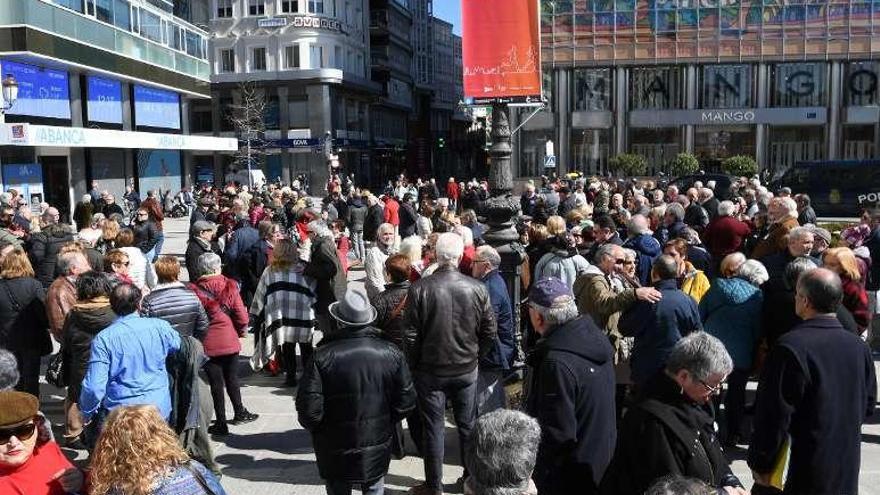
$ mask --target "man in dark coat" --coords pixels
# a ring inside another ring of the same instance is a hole
[[[382,207],[378,198],[371,196],[367,199],[368,203],[367,213],[363,223],[363,237],[364,241],[371,243],[375,242],[378,228],[384,221],[384,213]]]
[[[36,277],[47,289],[56,278],[56,267],[58,260],[58,256],[63,245],[74,240],[73,229],[65,224],[58,223],[60,215],[56,208],[51,207],[41,216],[42,230],[31,235],[31,240],[29,252]]]
[[[858,492],[861,442],[860,427],[867,416],[873,413],[877,395],[875,371],[870,350],[859,337],[843,330],[834,314],[844,295],[838,275],[826,269],[817,269],[800,276],[796,291],[796,312],[804,321],[778,340],[763,369],[756,397],[754,428],[748,458],[757,485],[768,485],[786,440],[790,437],[791,455],[784,493],[803,495]]]
[[[644,216],[636,213],[630,220],[628,224],[628,239],[623,243],[623,247],[634,250],[637,254],[636,274],[641,285],[645,286],[649,285],[651,268],[655,258],[661,254],[662,249],[659,243],[651,234],[649,227],[649,220]]]
[[[642,386],[665,365],[668,355],[678,340],[694,331],[702,331],[702,326],[697,305],[694,300],[679,289],[677,285],[678,269],[674,258],[668,255],[661,255],[655,260],[652,271],[652,278],[655,288],[660,291],[662,296],[658,302],[639,301],[622,315],[619,321],[619,330],[625,336],[635,337],[631,358],[632,378],[637,386]]]
[[[532,369],[529,391],[524,410],[537,419],[543,433],[532,478],[541,494],[560,494],[567,493],[590,494],[598,493],[598,486],[612,458],[616,440],[615,378],[613,363],[613,349],[608,339],[589,316],[580,316],[571,291],[560,279],[547,278],[537,281],[529,293],[530,302],[529,316],[534,329],[542,336],[526,361]]]
[[[411,377],[404,355],[394,344],[381,338],[378,330],[370,325],[377,317],[363,289],[349,289],[339,301],[331,304],[328,309],[340,329],[321,341],[303,375],[296,399],[299,422],[311,433],[320,476],[326,481],[328,495],[351,494],[352,485],[358,485],[364,494],[381,493],[391,457],[391,444],[395,424],[415,408],[416,396]]]
[[[307,226],[311,247],[311,254],[303,274],[316,280],[317,284],[315,310],[319,330],[327,333],[332,331],[332,324],[328,311],[328,307],[345,293],[347,285],[347,280],[339,259],[333,234],[324,222],[319,220],[312,220]]]
[[[685,215],[684,222],[689,226],[700,232],[708,225],[710,219],[706,210],[697,201],[697,194],[696,190],[692,188],[688,192],[687,196],[680,196],[679,201],[685,208]]]
[[[416,234],[416,224],[418,216],[412,202],[412,195],[406,192],[400,205],[398,216],[399,216],[399,233],[401,240]]]

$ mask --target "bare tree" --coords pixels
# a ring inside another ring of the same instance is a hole
[[[235,154],[235,164],[237,170],[248,169],[248,186],[253,189],[251,169],[260,166],[264,161],[266,153],[265,142],[265,123],[264,118],[267,107],[267,102],[263,91],[259,89],[253,81],[247,81],[239,84],[238,89],[240,96],[239,103],[231,106],[228,118],[240,141],[244,143]]]

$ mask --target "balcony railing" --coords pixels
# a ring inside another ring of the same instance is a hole
[[[136,60],[148,63],[206,81],[210,80],[210,66],[208,62],[171,49],[96,20],[39,0],[16,0],[4,3],[0,11],[0,26],[27,25],[45,32],[64,37]]]

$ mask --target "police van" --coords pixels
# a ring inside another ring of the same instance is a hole
[[[782,187],[790,187],[793,194],[804,193],[809,195],[812,205],[818,216],[833,217],[858,217],[863,209],[872,209],[880,206],[880,160],[834,160],[832,161],[807,161],[799,162],[771,182],[771,190],[775,191]]]

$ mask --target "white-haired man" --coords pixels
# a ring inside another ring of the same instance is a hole
[[[789,197],[778,197],[770,200],[768,207],[768,220],[771,224],[768,233],[764,238],[760,240],[751,254],[751,258],[760,259],[771,254],[784,250],[787,246],[787,241],[786,237],[791,230],[800,225],[797,220],[798,212],[796,201]]]
[[[378,296],[385,288],[384,268],[386,259],[397,252],[394,246],[396,238],[395,231],[395,226],[389,223],[383,223],[378,228],[374,245],[367,249],[364,262],[366,278],[365,279],[365,287],[369,298],[374,304]]]
[[[476,398],[479,357],[487,354],[494,345],[497,331],[495,316],[486,287],[480,282],[459,272],[458,268],[464,249],[462,238],[455,233],[443,233],[438,238],[435,248],[437,268],[434,274],[423,278],[413,284],[409,291],[405,319],[406,344],[418,395],[419,408],[424,426],[422,446],[426,480],[424,484],[415,487],[410,491],[417,495],[438,495],[442,493],[442,472],[444,453],[444,419],[447,396],[451,401],[459,437],[462,459],[476,416]]]
[[[613,455],[616,439],[615,381],[613,349],[605,335],[588,316],[580,316],[571,289],[558,279],[546,278],[536,282],[529,294],[529,317],[534,329],[542,338],[530,354],[528,363],[532,370],[528,396],[525,400],[525,411],[537,419],[543,432],[533,478],[540,494],[571,493],[575,486],[579,493],[598,494],[598,486]]]
[[[660,244],[652,235],[649,225],[649,221],[644,215],[636,214],[627,222],[628,237],[622,247],[632,249],[638,253],[636,270],[636,274],[641,285],[646,286],[650,284],[650,273],[652,264],[654,259],[661,254],[662,249]]]

